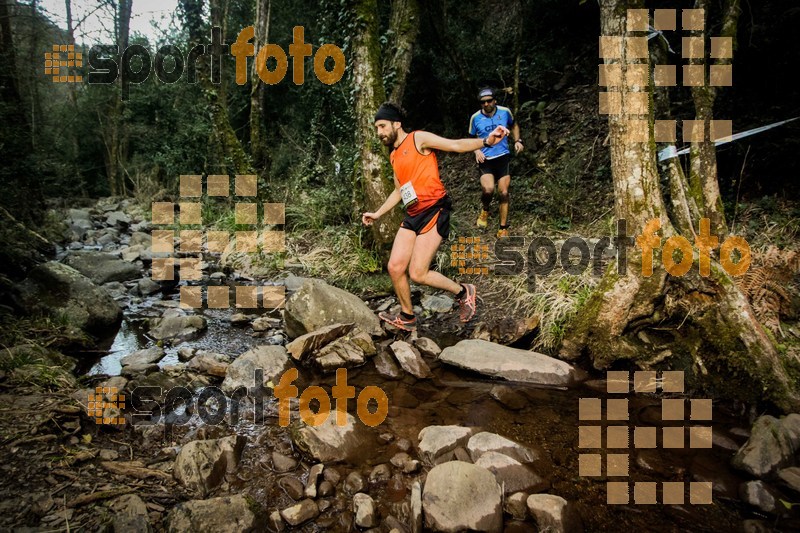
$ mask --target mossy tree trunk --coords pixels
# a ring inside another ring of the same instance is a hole
[[[253,61],[250,77],[251,88],[250,93],[250,152],[254,166],[260,169],[259,173],[264,174],[267,165],[268,153],[265,122],[266,85],[260,81],[257,71],[257,62]],[[271,0],[256,0],[255,38],[254,39],[256,52],[268,42],[271,7]]]
[[[618,271],[612,263],[600,284],[571,324],[561,348],[561,356],[567,360],[587,356],[598,370],[628,364],[636,368],[684,370],[689,389],[697,389],[711,395],[755,402],[765,398],[786,411],[800,407],[800,394],[786,367],[755,317],[749,304],[727,273],[712,258],[707,275],[700,275],[696,260],[685,275],[671,275],[663,268],[662,240],[677,234],[667,215],[658,184],[652,114],[648,117],[650,142],[635,142],[626,120],[640,118],[624,113],[609,116],[612,174],[615,190],[616,216],[627,221],[628,234],[640,235],[648,222],[656,218],[661,224],[660,239],[654,251],[652,274],[645,275],[640,248],[628,253],[627,269]],[[641,1],[600,0],[602,36],[626,36],[626,9],[643,6]],[[648,89],[627,82],[629,67],[639,60],[628,59],[624,46],[620,62],[624,78],[620,87],[623,111],[632,93]]]
[[[127,135],[127,130],[123,116],[125,111],[125,102],[122,97],[123,91],[123,77],[119,76],[117,80],[119,87],[116,92],[112,91],[111,99],[108,110],[104,137],[106,170],[109,188],[112,195],[126,195],[124,168],[128,150]],[[132,5],[132,0],[120,0],[117,7],[115,25],[117,45],[120,57],[128,47],[129,39],[129,28]],[[103,118],[99,116],[102,125]]]
[[[376,211],[394,189],[393,183],[388,170],[388,163],[384,149],[376,135],[373,121],[375,112],[385,99],[385,93],[381,76],[381,66],[380,47],[378,41],[378,20],[376,0],[358,0],[356,4],[357,28],[353,43],[352,69],[355,92],[355,108],[356,124],[355,139],[360,152],[360,168],[356,173],[356,181],[354,185],[356,210],[361,211]],[[372,225],[372,234],[376,242],[380,245],[391,243],[400,223],[400,212],[395,208]]]
[[[398,104],[402,104],[407,78],[413,55],[413,50],[420,28],[420,12],[417,0],[393,0],[389,32],[390,36],[388,49],[391,56],[384,66],[384,78],[386,82],[386,89],[390,101]]]

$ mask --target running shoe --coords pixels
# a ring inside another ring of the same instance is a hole
[[[504,229],[502,228],[497,231],[496,237],[499,239],[500,238],[507,238],[509,235],[508,229]]]
[[[408,319],[399,314],[397,315],[393,315],[386,312],[381,312],[377,314],[379,318],[389,324],[399,329],[406,331],[415,331],[417,322],[416,317]]]
[[[459,300],[460,314],[460,320],[465,323],[470,321],[475,314],[477,306],[476,299],[476,287],[472,284],[462,284],[462,286],[466,291],[465,296]]]
[[[482,209],[476,222],[477,226],[478,227],[483,228],[487,227],[488,223],[488,219],[489,215],[488,211]]]

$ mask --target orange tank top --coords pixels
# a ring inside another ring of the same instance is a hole
[[[417,150],[414,138],[416,131],[409,133],[400,145],[391,152],[390,159],[394,172],[401,187],[410,181],[419,201],[408,207],[407,211],[410,216],[416,215],[433,205],[446,195],[446,190],[440,178],[437,159],[434,151],[425,156]]]

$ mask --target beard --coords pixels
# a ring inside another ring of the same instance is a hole
[[[397,129],[393,129],[388,135],[379,137],[381,141],[384,145],[389,147],[393,146],[397,139]]]

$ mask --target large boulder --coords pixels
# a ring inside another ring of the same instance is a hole
[[[254,348],[240,355],[228,366],[224,380],[221,386],[224,393],[229,394],[241,386],[249,391],[256,386],[263,386],[269,381],[277,382],[280,375],[291,366],[288,353],[283,346],[263,345]],[[255,384],[255,372],[260,369],[263,373],[263,379],[262,383]]]
[[[325,326],[336,324],[353,323],[360,329],[372,335],[380,335],[382,331],[378,318],[360,298],[346,291],[329,285],[322,280],[310,279],[304,282],[300,288],[286,302],[284,313],[287,334],[292,338],[317,330]]]
[[[354,324],[333,324],[302,335],[285,345],[287,350],[294,360],[298,361],[302,360],[308,354],[318,350],[338,338],[350,332],[353,328]]]
[[[563,361],[535,352],[507,347],[483,340],[469,338],[443,350],[439,357],[439,361],[482,374],[512,381],[560,386],[569,385],[576,381],[575,368]]]
[[[466,446],[474,463],[484,454],[488,452],[496,452],[501,453],[522,463],[527,463],[535,461],[540,458],[540,453],[494,433],[486,432],[481,432],[471,436]]]
[[[170,511],[167,517],[167,531],[171,532],[204,531],[212,531],[222,533],[241,533],[261,530],[258,522],[259,518],[253,511],[253,506],[243,495],[236,495],[213,498],[206,500],[192,500],[179,504]]]
[[[460,461],[452,461],[435,466],[428,474],[422,497],[422,504],[425,516],[426,525],[434,531],[453,532],[468,530],[474,531],[497,532],[502,531],[502,491],[491,472],[478,466]]]
[[[155,363],[159,361],[164,357],[165,353],[164,349],[158,346],[153,346],[151,347],[133,352],[121,358],[119,363],[123,366],[130,366],[145,365]]]
[[[733,466],[750,474],[757,477],[764,477],[791,463],[793,457],[800,449],[800,414],[791,414],[779,420],[767,414],[759,418],[754,423],[749,440],[741,447],[732,460]]]
[[[71,253],[65,260],[66,264],[77,270],[98,285],[114,281],[122,282],[135,279],[141,277],[141,273],[138,267],[111,254],[96,252],[84,252],[80,251]]]
[[[429,378],[432,377],[431,370],[422,358],[418,351],[414,349],[411,345],[403,341],[395,341],[389,347],[400,365],[405,371],[419,379]]]
[[[72,325],[90,333],[101,333],[119,323],[122,315],[122,310],[113,298],[105,291],[75,269],[58,262],[52,261],[37,266],[31,270],[28,278],[18,285],[18,304],[28,313],[39,312],[57,317],[63,317]]]
[[[177,481],[191,492],[198,495],[203,496],[222,482],[226,473],[236,471],[246,440],[243,436],[233,435],[220,439],[193,441],[183,446],[176,458],[173,472]]]
[[[362,454],[366,446],[370,446],[373,438],[365,426],[357,421],[352,415],[346,412],[346,423],[341,426],[337,424],[337,415],[336,410],[332,408],[326,420],[318,425],[314,426],[299,422],[294,425],[291,432],[292,439],[299,448],[307,454],[320,462],[352,461]]]
[[[498,452],[489,451],[482,454],[474,463],[494,473],[497,481],[503,488],[505,494],[511,494],[515,492],[540,492],[548,487],[549,483],[538,475],[528,466],[522,464],[513,458]]]

